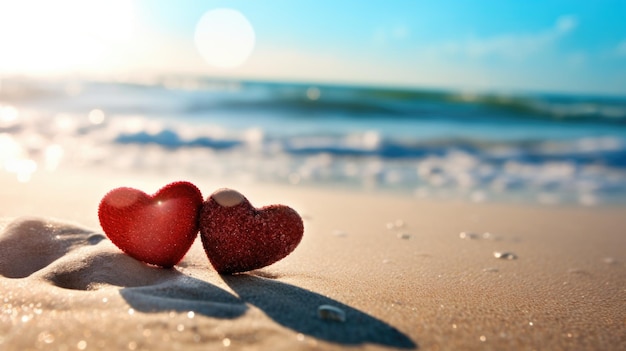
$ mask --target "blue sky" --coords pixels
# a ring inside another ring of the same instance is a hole
[[[20,48],[14,45],[13,65],[0,63],[0,71],[107,73],[179,73],[200,74],[220,77],[398,86],[447,88],[477,90],[566,92],[626,95],[626,1],[506,1],[353,1],[305,1],[271,0],[259,1],[139,0],[122,3],[110,0],[100,7],[102,15],[86,9],[82,17],[106,18],[89,38],[100,38],[90,57],[82,51],[67,56],[49,56],[56,62],[40,70],[37,61],[28,67],[19,56]],[[256,40],[253,52],[243,65],[229,69],[212,68],[199,55],[194,44],[194,33],[199,20],[205,12],[217,8],[231,8],[239,11],[248,19],[254,30]],[[130,21],[131,33],[127,38],[107,27]],[[65,40],[60,47],[74,48],[83,45]],[[47,42],[58,40],[69,30],[56,33],[56,38],[46,38]],[[55,1],[58,9],[68,5],[71,0]],[[121,20],[115,16],[130,11],[132,16],[124,15]],[[23,41],[41,39],[32,34]],[[30,16],[24,11],[11,17]],[[9,0],[0,0],[0,12],[2,7]],[[32,57],[33,50],[23,55]]]

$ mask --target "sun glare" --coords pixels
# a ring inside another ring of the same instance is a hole
[[[114,47],[130,40],[133,32],[133,8],[131,2],[122,0],[104,0],[92,1],[70,0],[49,1],[43,0],[25,0],[21,1],[0,1],[0,51],[2,55],[0,62],[0,73],[23,73],[32,74],[59,73],[87,67],[106,67],[106,57]]]
[[[243,64],[249,57],[253,50],[255,42],[255,33],[253,28],[245,16],[238,11],[230,9],[215,9],[205,13],[197,24],[195,34],[195,45],[200,54],[207,63],[218,68],[234,68]]]

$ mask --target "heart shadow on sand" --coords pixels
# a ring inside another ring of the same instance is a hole
[[[405,349],[414,349],[418,346],[404,334],[387,323],[349,306],[311,291],[281,282],[248,274],[221,276],[227,285],[235,292],[236,296],[212,284],[187,276],[183,276],[154,285],[135,287],[126,287],[120,290],[120,295],[136,310],[147,313],[169,311],[173,310],[181,312],[192,311],[216,318],[236,318],[244,314],[248,305],[256,306],[275,322],[296,332],[319,339],[339,344],[356,346],[369,343]],[[319,305],[329,305],[339,308],[345,312],[347,321],[343,322],[321,319],[316,312]]]
[[[123,287],[119,292],[126,302],[136,310],[144,313],[168,311],[186,312],[190,311],[214,318],[223,318],[232,319],[243,315],[248,308],[244,302],[232,294],[214,285],[198,279],[187,276],[177,272],[180,276],[159,284],[137,287]]]
[[[281,282],[248,274],[231,275],[221,277],[236,294],[244,301],[260,309],[270,318],[281,325],[303,334],[331,342],[347,345],[358,345],[370,343],[399,348],[410,349],[415,349],[419,346],[407,336],[392,326],[376,318],[349,306],[311,291]],[[320,305],[329,305],[339,308],[345,312],[346,321],[342,322],[322,319],[318,315],[317,310]]]

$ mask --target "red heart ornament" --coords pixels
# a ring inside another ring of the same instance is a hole
[[[203,200],[200,190],[192,183],[179,181],[167,185],[151,196],[139,190],[126,187],[117,188],[106,194],[99,204],[98,214],[101,226],[108,237],[114,244],[131,257],[147,263],[167,268],[173,266],[181,260],[192,244],[198,232],[198,216]]]
[[[221,274],[229,274],[248,271],[264,267],[276,262],[285,257],[294,250],[302,239],[304,228],[302,220],[296,211],[287,206],[281,205],[271,205],[257,209],[253,207],[243,195],[233,189],[220,189],[212,194],[204,203],[200,215],[200,230],[202,242],[206,253],[214,268]]]

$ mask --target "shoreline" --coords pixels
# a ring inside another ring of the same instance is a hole
[[[51,204],[48,187],[63,188],[65,196],[84,205],[86,199],[97,212],[97,204],[108,191],[117,187],[126,186],[134,187],[148,193],[153,193],[167,183],[182,180],[191,182],[197,185],[205,198],[217,189],[227,187],[251,194],[266,195],[271,202],[271,192],[278,194],[278,200],[291,193],[309,193],[341,194],[347,196],[379,197],[391,201],[397,200],[413,202],[417,205],[434,204],[473,207],[504,207],[514,209],[538,208],[548,210],[567,209],[588,211],[620,209],[626,208],[626,200],[622,202],[583,204],[574,202],[544,203],[516,198],[492,197],[475,201],[468,197],[462,197],[458,194],[449,197],[441,196],[422,197],[415,194],[415,189],[402,189],[368,188],[360,186],[344,186],[337,184],[286,184],[281,182],[232,179],[225,177],[205,179],[197,174],[167,171],[159,175],[152,172],[115,172],[103,167],[95,167],[87,171],[81,168],[65,167],[52,172],[44,171],[38,172],[27,182],[19,182],[13,173],[0,172],[0,184],[4,185],[0,192],[0,196],[8,197],[14,200],[24,198],[44,198],[46,203],[37,202],[42,206],[33,206],[33,215],[38,215]],[[23,211],[16,210],[14,206],[0,207],[0,216],[15,216],[24,215]],[[80,184],[79,190],[89,194],[77,194],[71,191],[73,184]],[[32,203],[25,201],[17,206],[30,207]],[[89,224],[99,227],[99,223],[91,221]],[[55,189],[53,193],[59,194],[61,189]],[[76,219],[84,220],[85,215]]]

